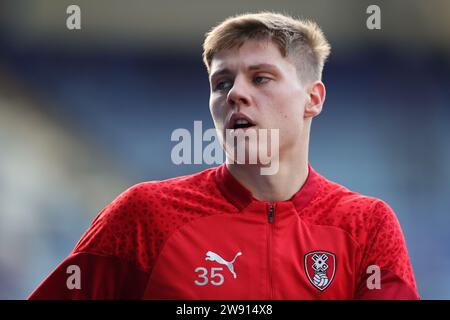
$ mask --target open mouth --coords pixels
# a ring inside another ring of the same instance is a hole
[[[233,129],[242,129],[249,128],[255,125],[245,119],[238,119],[237,121],[236,119],[234,126],[233,124]]]
[[[228,129],[232,129],[236,130],[240,129],[245,130],[249,128],[254,127],[255,125],[246,115],[242,114],[233,114],[229,122]]]

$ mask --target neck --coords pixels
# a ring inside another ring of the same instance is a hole
[[[226,164],[229,171],[242,185],[248,189],[257,200],[273,202],[283,201],[291,199],[294,194],[298,192],[306,180],[308,175],[308,153],[307,144],[298,148],[297,152],[293,152],[289,155],[280,156],[279,163],[279,168],[276,174],[270,175],[261,175],[261,165],[233,164],[227,160]]]

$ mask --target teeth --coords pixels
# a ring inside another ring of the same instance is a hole
[[[246,125],[250,123],[246,120],[244,119],[239,119],[236,121],[236,125]]]

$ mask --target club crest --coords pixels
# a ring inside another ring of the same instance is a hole
[[[335,254],[327,251],[322,251],[318,250],[320,251],[315,251],[305,254],[304,259],[305,271],[308,278],[312,285],[318,289],[318,290],[323,291],[329,287],[333,280],[335,275],[336,267],[336,259]]]

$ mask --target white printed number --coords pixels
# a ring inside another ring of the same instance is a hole
[[[224,279],[223,275],[218,272],[223,270],[223,268],[214,267],[210,269],[210,273],[208,278],[208,269],[207,269],[203,267],[197,267],[195,270],[196,273],[199,273],[198,278],[202,279],[202,281],[196,280],[194,281],[196,285],[201,286],[207,285],[210,282],[212,285],[217,286],[221,285],[224,283]]]

